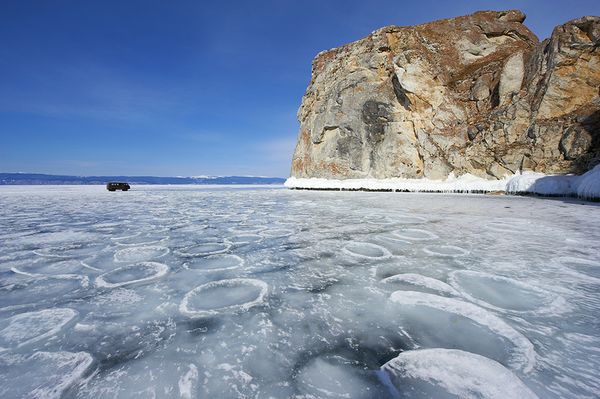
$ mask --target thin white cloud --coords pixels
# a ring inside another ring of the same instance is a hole
[[[269,160],[276,162],[286,161],[290,163],[296,143],[296,137],[287,136],[285,137],[277,138],[259,143],[256,148],[264,156]]]

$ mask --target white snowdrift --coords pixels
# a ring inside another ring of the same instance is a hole
[[[539,173],[525,172],[510,179],[506,187],[506,192],[512,194],[521,194],[530,193],[542,195],[574,196],[585,199],[600,199],[600,165],[598,165],[591,170],[580,176],[574,175],[546,175]]]
[[[456,177],[452,174],[445,180],[431,180],[426,178],[416,179],[393,178],[385,179],[348,179],[342,180],[315,178],[309,178],[307,179],[291,177],[283,184],[288,188],[305,189],[330,189],[351,190],[398,191],[423,192],[457,192],[504,191],[507,184],[511,177],[507,177],[501,180],[488,180],[469,174]]]
[[[593,169],[581,176],[571,175],[545,175],[540,173],[530,172],[518,173],[512,176],[507,176],[500,180],[489,180],[468,174],[456,177],[452,174],[445,180],[391,178],[387,179],[348,179],[344,180],[313,178],[288,178],[284,185],[288,188],[293,189],[342,190],[432,192],[447,192],[470,193],[502,191],[511,194],[531,194],[561,196],[574,196],[585,199],[600,199],[600,164]]]
[[[583,175],[579,177],[577,184],[577,196],[581,198],[590,199],[600,199],[600,165],[598,165]]]
[[[531,172],[524,172],[523,174],[514,176],[508,183],[506,187],[507,193],[515,194],[528,193],[543,195],[569,195],[576,191],[575,187],[578,176],[572,175],[546,175],[541,173]]]

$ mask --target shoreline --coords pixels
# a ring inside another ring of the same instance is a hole
[[[485,191],[481,190],[449,191],[432,190],[428,191],[412,191],[405,189],[370,189],[362,188],[358,189],[352,188],[310,188],[288,187],[289,190],[306,191],[328,191],[351,192],[387,192],[402,193],[406,194],[410,193],[419,194],[450,194],[473,195],[504,196],[524,197],[551,198],[567,198],[577,200],[593,202],[600,202],[600,197],[586,198],[581,198],[571,194],[542,194],[530,192],[522,192],[508,193],[504,191]]]
[[[500,180],[489,180],[468,174],[456,177],[452,174],[445,180],[391,178],[387,179],[348,179],[344,180],[316,178],[288,178],[284,184],[286,188],[294,190],[345,191],[439,193],[476,194],[501,193],[506,195],[573,198],[591,201],[600,201],[600,164],[583,175],[548,175],[532,172],[525,172],[507,176]]]

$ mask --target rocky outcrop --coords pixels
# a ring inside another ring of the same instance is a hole
[[[361,178],[419,178],[442,179],[453,173],[458,176],[468,173],[494,180],[524,170],[548,173],[584,172],[600,162],[600,17],[584,17],[556,27],[550,39],[541,42],[523,23],[525,16],[521,11],[492,12],[484,11],[467,16],[443,20],[412,27],[387,26],[359,41],[318,54],[313,62],[312,77],[298,114],[301,126],[290,175],[299,178],[316,177],[334,179]]]

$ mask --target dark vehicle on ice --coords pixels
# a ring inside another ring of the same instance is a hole
[[[114,191],[118,190],[127,191],[130,189],[130,185],[128,183],[122,182],[110,182],[108,183],[107,183],[106,187],[108,191]]]

